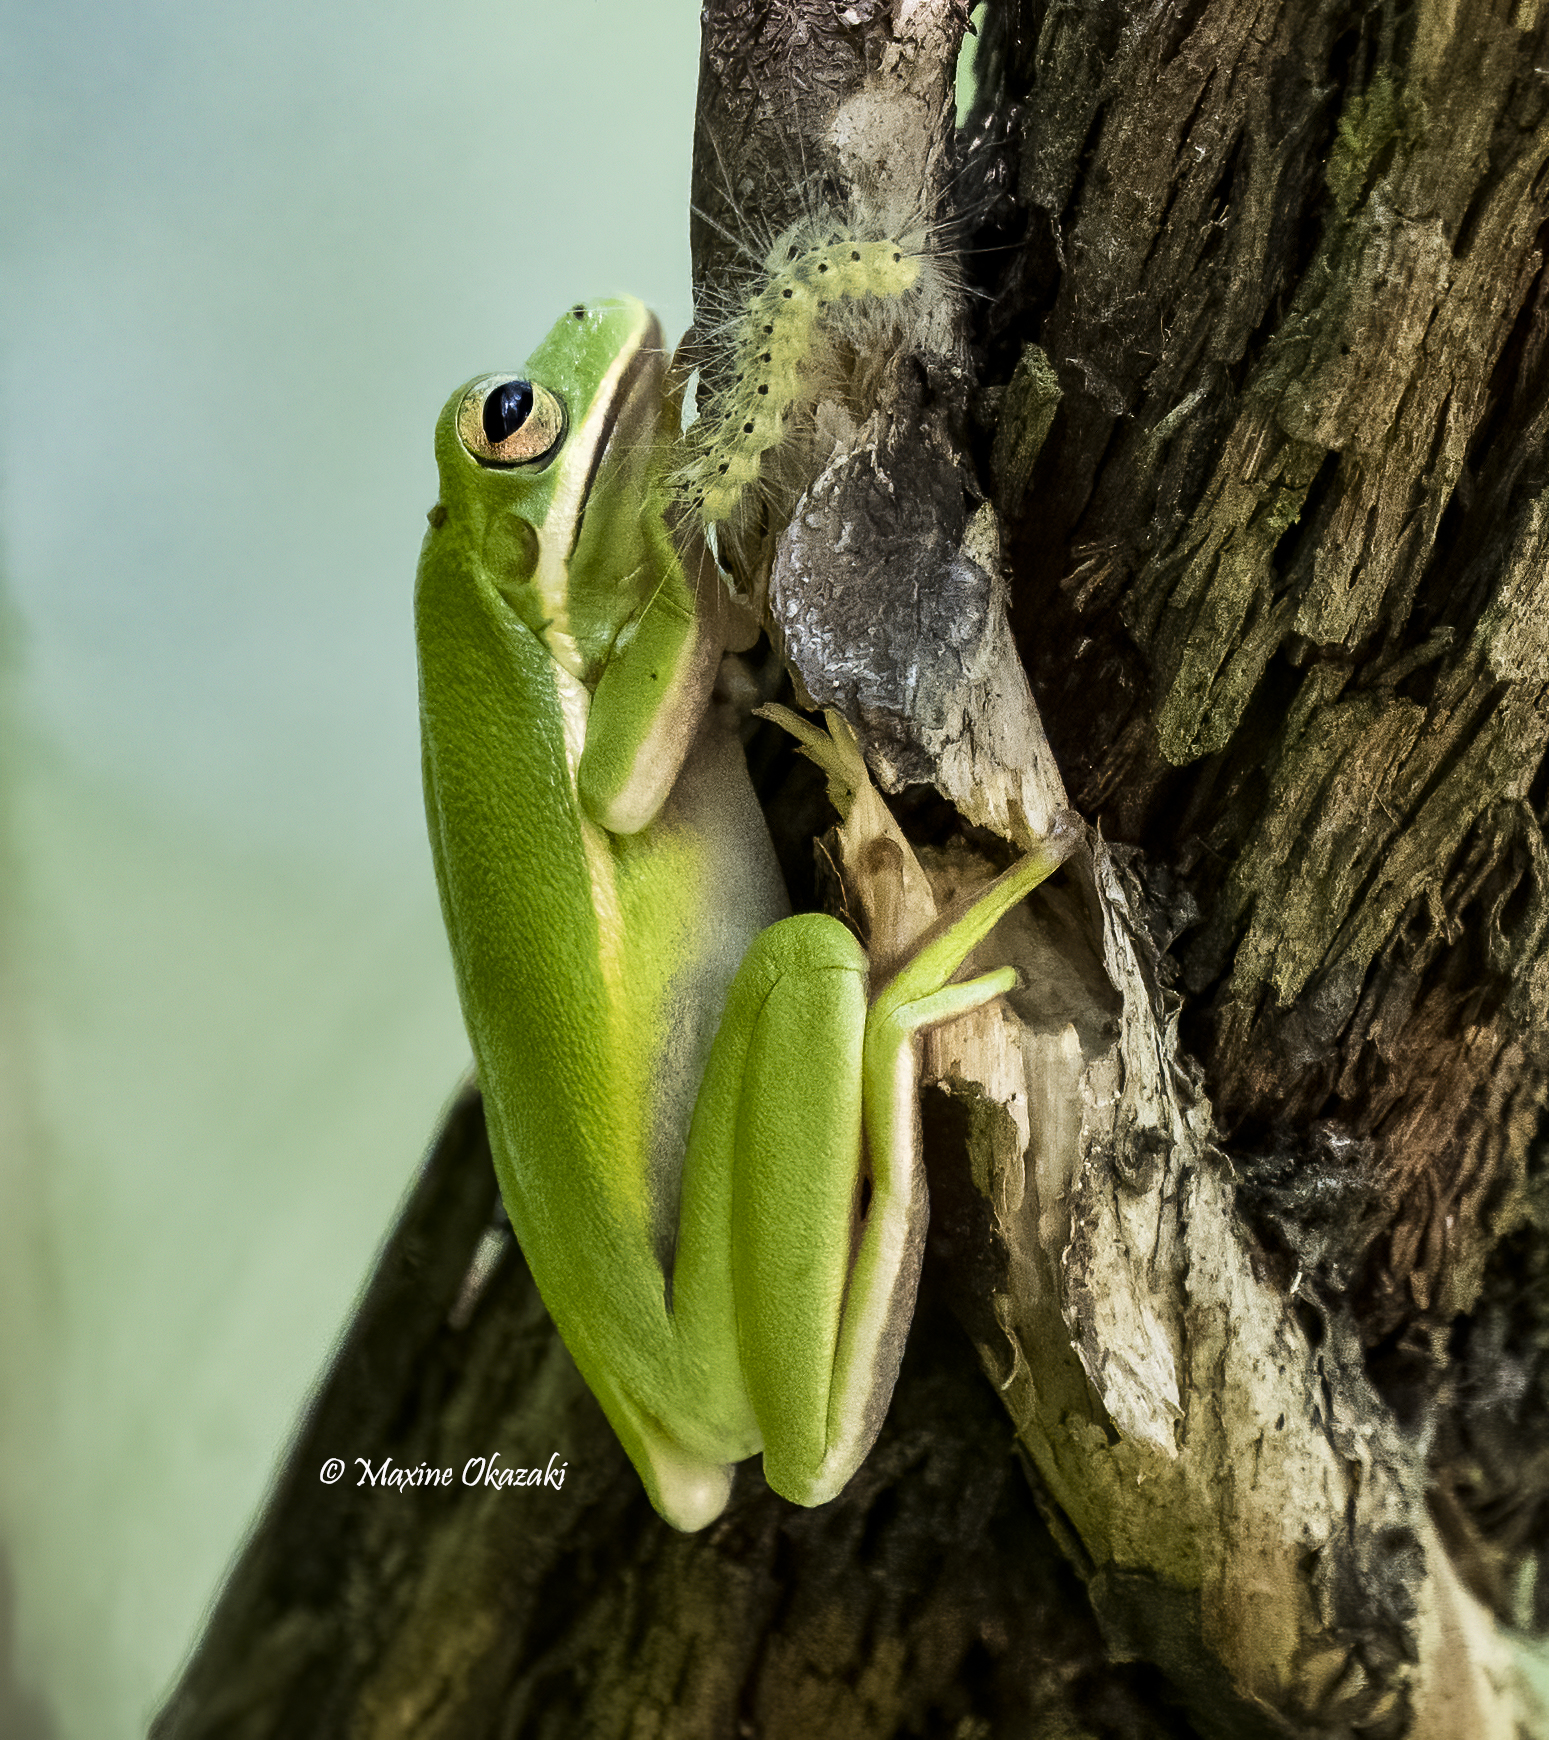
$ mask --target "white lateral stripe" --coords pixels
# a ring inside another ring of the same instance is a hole
[[[550,624],[544,637],[557,661],[574,676],[581,675],[581,662],[571,630],[568,607],[568,565],[573,540],[583,508],[583,493],[592,474],[595,451],[611,419],[621,377],[629,370],[640,350],[644,331],[637,330],[630,344],[621,347],[598,386],[582,424],[567,436],[552,501],[539,536],[539,560],[534,580],[544,615]],[[551,529],[565,527],[564,548]]]
[[[591,696],[583,682],[559,661],[556,653],[556,664],[553,671],[554,693],[562,724],[566,768],[572,793],[576,791],[579,762],[584,751]],[[580,800],[573,798],[578,808]]]
[[[607,991],[607,1000],[616,1020],[625,1018],[626,965],[619,948],[624,926],[615,878],[615,861],[605,833],[588,819],[576,793],[577,769],[584,749],[590,701],[589,690],[556,663],[553,673],[556,698],[563,726],[565,756],[572,798],[579,821],[599,935],[599,966]]]

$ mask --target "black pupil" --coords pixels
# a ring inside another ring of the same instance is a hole
[[[519,430],[528,418],[533,402],[533,388],[526,380],[511,380],[490,391],[484,402],[482,419],[485,436],[492,446],[498,446]]]

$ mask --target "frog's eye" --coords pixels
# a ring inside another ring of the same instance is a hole
[[[555,454],[565,435],[565,411],[559,398],[541,385],[519,378],[493,374],[472,384],[464,394],[457,416],[458,435],[466,450],[483,465],[494,467],[540,466]]]

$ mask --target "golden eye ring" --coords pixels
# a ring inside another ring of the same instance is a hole
[[[481,464],[493,468],[540,467],[552,459],[563,441],[567,426],[563,402],[546,387],[519,377],[499,374],[482,377],[465,391],[457,413],[457,431],[463,447]]]

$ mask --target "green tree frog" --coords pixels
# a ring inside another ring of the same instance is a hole
[[[838,1493],[870,1450],[891,1395],[915,1294],[926,1213],[917,1109],[918,1034],[1011,988],[1011,968],[951,983],[971,948],[1065,853],[1026,857],[957,919],[927,934],[879,985],[852,933],[825,914],[792,915],[737,740],[709,699],[724,648],[749,638],[697,533],[675,524],[669,496],[680,418],[656,321],[639,302],[615,299],[567,312],[517,376],[485,376],[453,394],[436,427],[440,491],[422,551],[416,597],[427,814],[442,903],[504,1203],[547,1307],[662,1516],[682,1530],[704,1527],[728,1502],[733,1464],[762,1450],[768,1482],[792,1501],[815,1506]]]

